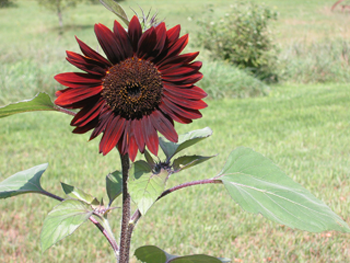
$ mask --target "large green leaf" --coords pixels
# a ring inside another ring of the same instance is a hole
[[[205,156],[193,155],[191,156],[182,156],[174,160],[173,164],[173,168],[175,172],[178,172],[182,170],[190,168],[196,165],[206,161],[216,156]]]
[[[106,176],[106,187],[107,193],[109,200],[109,205],[111,205],[114,200],[122,193],[122,176],[121,172],[117,171],[116,171],[112,173],[111,173]]]
[[[128,185],[130,194],[132,199],[137,205],[142,215],[145,215],[148,210],[162,193],[164,190],[168,174],[165,170],[161,170],[159,173],[155,174],[152,172],[151,168],[147,162],[143,161],[138,161],[133,163],[131,167],[129,172],[130,180]]]
[[[245,210],[254,213],[260,213],[264,216],[276,222],[290,227],[313,232],[319,232],[329,230],[334,230],[350,232],[349,226],[326,205],[297,183],[290,178],[267,158],[249,148],[240,147],[234,150],[230,155],[218,179],[222,180],[231,197]]]
[[[118,4],[116,0],[100,0],[101,3],[110,11],[117,15],[127,26],[129,25],[129,21],[128,17],[126,13],[119,3]]]
[[[19,172],[11,176],[0,183],[0,198],[6,198],[22,194],[31,193],[43,193],[45,192],[41,186],[40,179],[45,170],[46,170],[49,164],[45,163],[31,168],[27,170]]]
[[[38,93],[34,98],[29,100],[25,100],[11,104],[1,107],[0,108],[0,118],[9,116],[15,114],[28,112],[37,111],[54,111],[56,110],[48,94],[44,93]]]
[[[92,205],[98,205],[100,204],[98,200],[93,196],[76,187],[66,184],[61,182],[61,184],[62,188],[65,193],[66,194],[71,197],[79,200],[87,204]]]
[[[71,199],[67,199],[55,207],[48,215],[45,219],[41,234],[41,245],[43,252],[49,248],[56,243],[66,237],[70,235],[90,217],[93,213],[93,212],[89,205],[82,202],[78,200]]]
[[[170,160],[174,155],[183,150],[191,146],[212,135],[212,130],[208,127],[199,130],[195,130],[182,135],[179,135],[178,142],[176,143],[169,141],[162,137],[160,137],[159,143],[168,160]]]
[[[147,263],[166,263],[170,262],[183,263],[226,263],[231,261],[227,259],[221,259],[206,255],[200,254],[194,255],[180,256],[172,255],[155,246],[147,245],[148,246],[143,246],[136,249],[134,253],[138,260]]]

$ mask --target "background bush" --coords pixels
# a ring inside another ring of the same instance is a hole
[[[209,14],[203,14],[202,19],[198,21],[200,28],[197,35],[199,44],[203,45],[204,48],[210,51],[212,58],[225,60],[241,68],[247,69],[260,79],[265,80],[278,80],[275,73],[276,53],[276,49],[271,40],[271,33],[268,27],[269,20],[277,20],[277,12],[273,11],[269,8],[255,3],[238,3],[231,5],[224,17],[220,19],[215,18],[214,10],[209,8]]]
[[[13,0],[0,0],[0,8],[12,6],[16,5],[15,4]]]

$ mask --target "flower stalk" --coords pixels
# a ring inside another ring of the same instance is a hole
[[[131,200],[127,185],[129,169],[130,168],[129,155],[124,153],[124,155],[120,154],[121,161],[122,167],[122,197],[123,201],[122,208],[122,218],[120,235],[119,258],[118,263],[129,263],[129,254],[131,237],[128,238],[130,215],[130,206]]]

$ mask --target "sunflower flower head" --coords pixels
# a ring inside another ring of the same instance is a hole
[[[76,127],[72,133],[85,133],[93,129],[90,139],[93,139],[103,133],[98,150],[105,155],[117,146],[121,154],[129,154],[131,161],[135,160],[138,150],[143,153],[146,146],[153,154],[158,155],[159,140],[157,132],[161,133],[164,137],[173,142],[177,142],[178,136],[174,128],[174,121],[186,124],[202,116],[199,111],[208,105],[201,100],[208,94],[194,84],[203,77],[199,70],[203,63],[194,60],[199,52],[180,54],[188,43],[188,35],[180,36],[180,25],[167,30],[164,21],[144,31],[138,17],[133,16],[126,31],[116,20],[112,31],[102,24],[95,24],[95,33],[99,43],[105,54],[106,58],[101,55],[77,38],[78,43],[83,55],[67,51],[67,60],[85,73],[75,72],[62,73],[55,76],[56,80],[67,88],[56,92],[55,104],[64,108],[80,110],[72,120],[71,125]]]

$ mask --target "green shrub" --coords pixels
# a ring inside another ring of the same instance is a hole
[[[199,44],[210,51],[213,58],[225,60],[241,68],[247,69],[260,79],[267,80],[277,80],[274,71],[277,54],[276,49],[271,40],[271,33],[268,28],[268,21],[277,19],[277,13],[264,6],[252,3],[246,4],[244,3],[232,4],[223,18],[219,19],[216,17],[213,9],[209,9],[209,14],[204,14],[203,19],[198,21],[200,28],[197,36]]]
[[[14,0],[0,0],[0,8],[7,7],[15,6]]]

